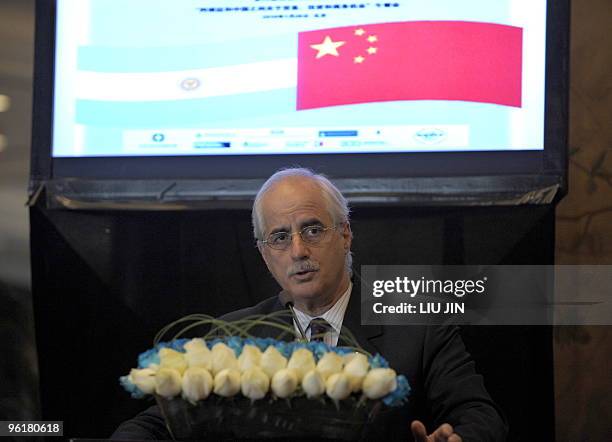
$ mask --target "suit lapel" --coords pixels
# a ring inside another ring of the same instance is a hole
[[[278,317],[272,320],[294,327],[293,321],[289,314],[289,311],[282,304],[280,300],[280,293],[279,295],[273,304],[267,309],[260,314],[268,314],[279,311],[286,310],[288,314],[285,316]],[[259,337],[271,337],[275,338],[284,332],[275,327],[267,325],[262,325],[253,329],[252,334]],[[292,341],[295,337],[292,335],[285,334],[282,339],[288,341]]]

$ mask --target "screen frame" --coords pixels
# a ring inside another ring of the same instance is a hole
[[[116,157],[52,158],[56,0],[36,0],[36,18],[34,96],[32,131],[31,192],[49,180],[121,180],[129,187],[130,181],[188,180],[228,180],[234,182],[239,180],[265,178],[280,168],[297,165],[312,168],[333,178],[386,178],[393,189],[393,179],[402,180],[409,179],[417,185],[419,178],[440,178],[457,177],[457,185],[462,187],[461,178],[488,177],[492,180],[503,177],[503,183],[513,182],[507,178],[515,175],[518,189],[524,187],[520,180],[527,176],[532,184],[537,177],[545,177],[543,184],[558,181],[561,195],[567,190],[567,163],[569,32],[570,0],[547,1],[544,149],[527,151],[425,152],[361,154],[319,154],[204,156]],[[471,189],[467,185],[465,192],[484,189]]]

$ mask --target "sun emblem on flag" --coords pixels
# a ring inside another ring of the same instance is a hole
[[[201,84],[201,81],[197,78],[185,78],[180,82],[180,86],[183,90],[187,91],[191,91],[195,90],[199,88]]]

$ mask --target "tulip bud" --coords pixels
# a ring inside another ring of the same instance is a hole
[[[353,392],[357,392],[361,389],[363,381],[368,372],[369,368],[369,363],[367,358],[364,354],[356,352],[352,356],[344,368],[344,373],[348,376],[351,383],[351,388]]]
[[[347,398],[351,393],[351,386],[349,378],[343,373],[336,373],[331,375],[326,381],[326,393],[331,399],[338,400],[342,400]]]
[[[269,346],[264,352],[260,360],[260,365],[263,371],[267,374],[269,378],[272,378],[276,372],[287,367],[287,359],[273,346]]]
[[[160,366],[162,368],[169,368],[176,369],[181,375],[187,367],[187,362],[184,357],[184,354],[175,350],[168,348],[163,348],[159,350]]]
[[[173,368],[165,368],[161,367],[155,376],[155,392],[161,396],[168,399],[177,396],[181,391],[181,375],[179,371]]]
[[[252,345],[244,345],[242,352],[238,360],[239,365],[239,369],[243,372],[250,368],[259,366],[262,354],[261,350],[257,347]]]
[[[214,393],[220,396],[227,397],[231,397],[237,394],[240,390],[241,383],[241,379],[240,372],[236,369],[223,369],[216,374],[214,380]]]
[[[295,370],[298,377],[298,381],[302,379],[304,374],[309,371],[316,367],[314,356],[310,350],[303,348],[295,350],[292,354],[288,362],[287,368]]]
[[[203,339],[195,338],[183,345],[186,352],[184,355],[185,360],[187,361],[188,367],[201,367],[211,371],[212,365],[212,354]]]
[[[133,384],[141,391],[146,394],[152,394],[155,390],[155,376],[156,370],[149,368],[142,369],[132,369],[127,379]]]
[[[309,399],[317,397],[321,395],[325,392],[325,381],[323,377],[319,371],[315,369],[316,370],[311,370],[305,374],[302,380],[302,388]]]
[[[279,398],[286,398],[290,396],[296,389],[298,384],[298,377],[294,369],[281,369],[276,372],[272,378],[271,385],[272,392]]]
[[[269,389],[270,381],[268,377],[262,369],[256,366],[247,369],[242,373],[241,380],[241,390],[243,395],[253,400],[257,400],[265,397]]]
[[[213,387],[213,379],[208,370],[202,367],[190,367],[184,372],[182,380],[182,394],[184,398],[193,404],[198,401],[206,399],[209,395]]]
[[[343,355],[344,365],[346,366],[355,356],[359,352],[351,352],[353,353],[348,353]]]
[[[202,338],[194,338],[184,344],[183,347],[184,348],[186,352],[191,352],[206,351],[206,350],[210,351],[207,346],[205,342]]]
[[[369,371],[363,382],[363,393],[370,399],[378,399],[385,396],[395,390],[397,386],[396,373],[393,369],[385,368],[376,368]]]
[[[231,369],[238,370],[238,361],[233,350],[223,343],[217,343],[212,349],[211,355],[212,357],[212,374],[215,376],[221,371],[225,369]]]
[[[327,352],[318,362],[316,368],[325,380],[332,374],[342,372],[344,361],[341,356],[334,352]]]

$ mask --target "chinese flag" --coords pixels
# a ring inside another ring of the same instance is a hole
[[[488,23],[453,21],[414,21],[331,28],[299,33],[297,107],[300,110],[347,104],[405,100],[454,100],[489,103],[521,107],[522,53],[522,28]]]

